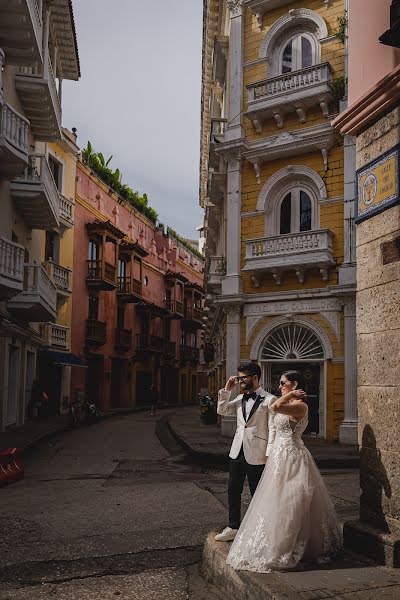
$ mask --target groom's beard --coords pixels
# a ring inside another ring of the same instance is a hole
[[[251,392],[255,391],[258,387],[258,384],[256,387],[252,381],[251,383],[247,383],[241,386],[242,392]]]

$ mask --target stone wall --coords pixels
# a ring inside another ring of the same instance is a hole
[[[400,205],[398,204],[357,225],[357,320],[358,376],[359,443],[361,451],[361,493],[360,520],[396,535],[400,535],[400,455],[399,451],[400,399],[400,330],[399,322],[400,304],[400,262],[399,258],[400,226]],[[357,137],[357,170],[400,143],[400,109],[397,108]],[[381,246],[386,242],[392,242],[392,251],[388,261],[383,259],[385,249]]]

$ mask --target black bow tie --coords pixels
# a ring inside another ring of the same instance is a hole
[[[248,401],[246,400],[255,399],[257,398],[257,396],[256,392],[255,392],[252,393],[244,393],[243,396],[243,400]]]

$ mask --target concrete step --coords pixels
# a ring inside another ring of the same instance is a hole
[[[359,600],[370,600],[377,597],[387,600],[394,600],[400,598],[400,574],[398,569],[390,569],[379,566],[364,557],[346,552],[327,565],[311,567],[287,572],[255,573],[244,571],[236,571],[226,564],[226,558],[231,544],[214,541],[215,532],[208,535],[203,551],[202,568],[203,576],[234,600],[312,600],[353,598]]]

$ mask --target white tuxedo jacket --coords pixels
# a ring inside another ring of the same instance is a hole
[[[231,392],[224,389],[219,391],[217,412],[221,415],[237,415],[237,428],[229,454],[230,458],[235,459],[239,454],[240,450],[243,444],[244,457],[249,464],[264,464],[269,453],[275,438],[274,412],[269,408],[277,398],[260,388],[257,390],[258,396],[247,421],[245,418],[245,412],[242,400],[244,394],[239,394],[234,400],[230,400]]]

